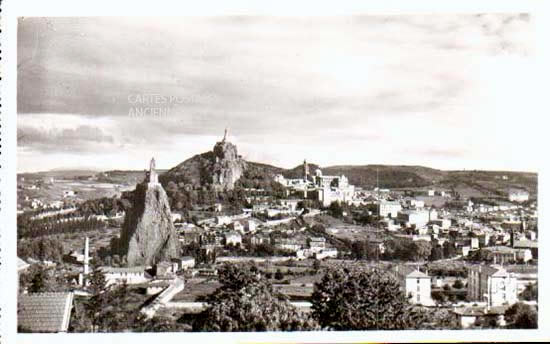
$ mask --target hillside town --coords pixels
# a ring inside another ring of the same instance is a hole
[[[18,222],[19,328],[20,332],[157,331],[160,323],[171,331],[200,331],[201,314],[212,309],[216,293],[226,287],[228,273],[239,274],[249,271],[283,297],[299,318],[318,314],[323,304],[318,295],[330,273],[359,271],[363,273],[382,272],[395,282],[396,290],[413,310],[432,320],[417,324],[418,328],[503,328],[514,324],[518,311],[528,314],[534,322],[514,326],[536,326],[538,291],[538,229],[537,196],[516,183],[510,185],[508,192],[489,197],[472,197],[452,186],[431,185],[391,188],[379,184],[370,188],[352,184],[346,175],[328,175],[319,167],[306,161],[294,170],[251,176],[252,163],[243,161],[226,134],[213,148],[211,162],[198,156],[169,171],[158,173],[154,157],[132,188],[98,199],[77,199],[78,190],[58,190],[59,199],[50,201],[29,196],[46,185],[18,178],[21,197]],[[94,317],[108,311],[118,314],[132,314],[134,324],[104,323]],[[197,162],[212,169],[208,187],[189,178]],[[124,302],[101,309],[92,308],[113,292]],[[496,174],[494,178],[505,184],[509,181],[506,174]],[[50,189],[57,182],[48,180]],[[320,319],[320,329],[326,328]]]

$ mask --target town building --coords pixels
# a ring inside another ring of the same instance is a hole
[[[174,262],[162,261],[155,265],[155,277],[165,277],[174,276],[177,272],[179,268],[179,265],[177,261]]]
[[[26,332],[54,333],[57,332],[67,332],[70,322],[71,312],[73,305],[73,292],[47,292],[45,293],[36,293],[20,294],[18,300],[17,324],[20,330]]]
[[[333,247],[329,248],[325,248],[318,252],[314,253],[315,259],[317,260],[321,260],[327,258],[337,258],[338,254],[338,250],[335,248],[331,248]]]
[[[190,269],[194,268],[196,263],[194,258],[190,256],[185,256],[181,258],[180,261],[179,269],[184,271]]]
[[[425,306],[433,306],[434,303],[431,297],[431,278],[426,274],[422,272],[417,270],[411,272],[405,276],[405,289],[406,295],[411,297],[409,299],[411,303],[415,304],[419,304]]]
[[[430,222],[440,227],[441,229],[446,230],[450,228],[451,226],[451,221],[450,219],[442,218],[440,219],[430,219]]]
[[[425,210],[403,210],[397,213],[397,217],[398,221],[403,223],[408,226],[417,226],[415,227],[425,226],[429,221],[429,211]]]
[[[239,233],[235,231],[232,231],[224,234],[225,240],[225,245],[233,245],[231,246],[240,245],[242,242],[242,237]]]
[[[399,201],[388,201],[382,200],[378,205],[378,214],[380,217],[384,217],[395,218],[398,216],[398,212],[402,210],[402,207]]]
[[[517,262],[527,262],[533,259],[532,253],[530,249],[526,249],[514,248],[506,246],[492,246],[490,247],[486,247],[481,249],[480,258],[485,261],[500,265],[513,264]]]
[[[470,301],[475,301],[486,302],[489,307],[506,305],[510,305],[517,302],[517,281],[515,276],[498,266],[486,266],[480,265],[478,266],[470,267],[468,273],[468,297]]]
[[[276,238],[274,241],[274,246],[279,249],[284,250],[295,252],[301,249],[303,245],[299,242],[295,240],[286,238]]]
[[[312,237],[308,238],[308,244],[311,249],[321,249],[325,248],[326,239],[323,237]]]
[[[514,202],[525,202],[529,200],[529,194],[527,191],[521,190],[510,190],[509,193],[508,197],[509,201]]]
[[[410,303],[426,306],[432,306],[435,304],[431,297],[431,280],[430,276],[414,267],[405,265],[395,265],[394,272],[395,276]]]
[[[108,286],[114,284],[121,284],[125,282],[128,284],[137,284],[146,282],[150,280],[151,276],[145,271],[145,267],[141,266],[131,267],[115,267],[105,266],[99,268],[101,272],[105,275],[106,285]]]
[[[455,315],[458,322],[463,329],[467,328],[471,328],[476,326],[476,324],[480,324],[489,322],[490,320],[494,320],[496,324],[503,327],[506,323],[504,318],[504,314],[508,306],[486,307],[476,306],[478,307],[465,306],[467,307],[462,307],[456,308],[452,311]]]
[[[251,244],[254,245],[270,244],[270,238],[268,235],[264,234],[255,234],[257,235],[253,235],[250,239]]]

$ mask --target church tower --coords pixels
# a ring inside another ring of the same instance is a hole
[[[156,163],[154,157],[153,157],[150,162],[150,167],[148,179],[148,184],[151,185],[155,185],[159,184],[158,179],[158,175],[156,171]]]

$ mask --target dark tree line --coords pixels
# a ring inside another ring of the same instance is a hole
[[[92,217],[76,219],[68,218],[60,219],[56,217],[51,217],[33,220],[24,215],[18,216],[18,238],[33,238],[50,235],[59,234],[68,234],[84,232],[106,228],[106,223],[103,221]]]

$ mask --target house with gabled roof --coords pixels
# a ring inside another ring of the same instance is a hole
[[[71,312],[73,304],[73,292],[47,292],[45,293],[36,293],[20,294],[18,302],[18,327],[20,332],[36,332],[40,333],[67,332],[70,321]]]

